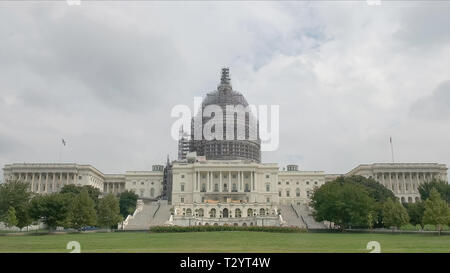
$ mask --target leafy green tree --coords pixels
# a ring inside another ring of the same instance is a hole
[[[345,180],[347,182],[365,186],[367,189],[368,195],[373,198],[376,202],[384,203],[386,201],[390,198],[394,200],[395,200],[395,196],[393,192],[372,178],[366,178],[362,176],[358,175],[359,176],[354,176],[346,177]]]
[[[447,204],[450,204],[450,184],[449,184],[445,181],[433,179],[432,181],[421,184],[418,189],[421,196],[421,199],[424,201],[428,199],[430,197],[432,188],[433,189],[434,187],[440,195],[443,200],[447,202]]]
[[[6,220],[5,222],[8,227],[12,227],[17,226],[18,222],[17,218],[16,217],[16,213],[14,207],[10,207],[8,210]]]
[[[42,195],[38,195],[34,197],[31,201],[30,210],[30,214],[33,219],[37,220],[41,220],[48,226],[49,230],[54,230],[58,226],[67,227],[67,218],[71,199],[68,195],[57,193],[52,193],[50,194]]]
[[[125,218],[130,214],[131,214],[135,211],[138,198],[138,195],[131,191],[125,191],[120,194],[119,197],[120,214]]]
[[[119,201],[113,194],[109,194],[99,200],[98,211],[98,224],[103,227],[107,227],[109,228],[113,227],[117,227],[117,224],[123,219],[120,213]]]
[[[68,222],[70,226],[74,228],[79,229],[86,226],[92,226],[96,224],[96,216],[95,203],[90,197],[87,189],[82,189],[80,193],[74,197],[69,211]]]
[[[60,192],[60,193],[64,194],[68,194],[74,197],[81,193],[82,189],[87,191],[89,196],[94,202],[96,207],[98,206],[99,198],[99,197],[101,193],[99,189],[94,187],[90,185],[80,186],[78,186],[72,184],[66,185],[64,185]]]
[[[20,180],[15,180],[11,181],[7,181],[6,183],[0,184],[0,220],[4,220],[7,215],[8,211],[10,207],[14,208],[17,221],[16,227],[22,228],[31,224],[32,220],[28,212],[29,210],[29,203],[32,196],[31,192],[28,191],[29,183],[18,181]]]
[[[373,211],[371,211],[367,216],[367,224],[370,230],[371,229],[372,229],[375,223],[377,215],[377,212]]]
[[[423,224],[425,225],[427,224],[436,225],[436,226],[440,233],[443,225],[446,225],[450,224],[450,210],[448,205],[446,201],[442,200],[438,191],[435,188],[431,189],[429,198],[425,202],[425,209],[423,217]]]
[[[314,191],[312,198],[311,204],[314,209],[313,217],[318,221],[328,221],[333,222],[342,229],[350,227],[368,227],[367,215],[374,211],[375,204],[375,200],[368,195],[367,187],[354,183],[348,182],[346,177],[338,177],[335,181],[329,182]]]
[[[395,199],[395,201],[392,199],[388,199],[383,205],[383,219],[385,226],[390,227],[394,226],[395,227],[399,227],[409,222],[409,217],[407,212],[403,205]]]
[[[420,225],[422,229],[424,228],[423,223],[423,215],[425,210],[424,203],[425,202],[418,201],[420,202],[412,203],[404,203],[403,205],[406,209],[410,219],[410,223],[415,226]]]
[[[374,213],[370,217],[374,227],[384,227],[383,220],[383,203],[387,201],[390,198],[395,200],[395,196],[394,193],[372,178],[367,178],[363,176],[358,175],[354,176],[345,177],[345,181],[352,184],[361,185],[365,187],[369,196],[375,200],[374,209],[373,208]]]

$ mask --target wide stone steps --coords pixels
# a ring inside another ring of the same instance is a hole
[[[300,217],[298,217],[291,205],[283,205],[280,207],[281,213],[281,215],[284,221],[286,221],[287,225],[289,226],[293,226],[302,228],[306,228],[306,226],[305,224]]]
[[[167,205],[167,203],[145,202],[142,211],[136,214],[134,218],[130,220],[128,224],[123,228],[126,230],[144,230],[149,229],[150,226],[164,225],[169,219],[171,214],[170,210],[171,206]]]
[[[316,221],[311,214],[311,210],[306,207],[306,205],[292,205],[292,207],[302,219],[306,225],[308,229],[326,229],[327,227],[324,223]]]

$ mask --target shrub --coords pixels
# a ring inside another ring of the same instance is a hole
[[[228,231],[245,231],[266,232],[270,232],[291,233],[297,233],[306,232],[306,230],[301,228],[293,227],[264,226],[246,226],[248,227],[242,226],[156,226],[150,228],[149,231],[157,233],[172,232],[195,232]]]
[[[436,226],[434,225],[428,224],[424,226],[423,230],[426,231],[436,231]]]
[[[409,224],[407,224],[402,226],[401,225],[400,230],[412,231],[416,231],[421,230],[421,226],[419,225],[413,226],[415,225]]]

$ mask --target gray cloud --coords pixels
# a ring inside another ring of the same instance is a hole
[[[361,163],[390,161],[389,137],[394,136],[398,161],[438,161],[449,165],[448,122],[434,117],[448,115],[448,83],[450,51],[449,29],[443,27],[448,20],[449,7],[417,3],[427,9],[398,7],[370,7],[363,5],[334,5],[283,3],[166,3],[137,1],[111,3],[85,2],[79,7],[68,7],[62,4],[23,3],[17,6],[0,4],[0,153],[0,165],[13,162],[53,162],[58,160],[61,136],[69,142],[62,152],[62,161],[88,163],[107,173],[150,168],[151,164],[163,163],[167,154],[174,158],[176,154],[176,141],[170,138],[170,128],[175,119],[170,117],[170,111],[177,103],[193,107],[193,96],[203,96],[217,86],[221,66],[230,66],[233,87],[244,94],[251,104],[280,104],[280,146],[278,151],[263,154],[264,162],[297,163],[303,169],[342,173]],[[430,96],[430,91],[441,83],[440,87]]]
[[[437,120],[450,121],[450,79],[441,83],[433,90],[432,94],[419,99],[412,105],[411,110],[411,115],[416,118],[421,118],[426,119]]]

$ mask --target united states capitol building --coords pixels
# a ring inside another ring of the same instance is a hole
[[[322,171],[314,171],[303,170],[296,165],[280,166],[276,163],[261,163],[261,145],[258,122],[251,122],[252,114],[248,113],[243,119],[236,119],[233,135],[236,135],[236,127],[240,122],[245,133],[243,137],[230,140],[226,139],[220,140],[196,139],[193,135],[197,125],[205,126],[209,119],[197,114],[192,120],[191,135],[181,132],[178,147],[178,159],[154,166],[149,171],[128,171],[123,174],[105,174],[91,165],[43,163],[15,163],[5,165],[3,169],[5,181],[18,180],[29,182],[30,191],[43,194],[57,192],[65,185],[90,185],[99,189],[104,194],[112,193],[116,194],[129,190],[135,192],[140,198],[135,212],[127,218],[120,228],[127,229],[145,229],[154,225],[236,225],[243,226],[258,225],[277,226],[284,225],[311,228],[325,227],[325,223],[317,223],[311,216],[311,210],[308,205],[314,189],[340,176],[360,175],[374,179],[394,193],[401,202],[417,202],[420,198],[418,190],[419,185],[434,178],[448,181],[446,164],[430,163],[384,163],[362,164],[344,174],[328,174]],[[228,105],[240,105],[247,107],[248,103],[242,94],[232,89],[228,69],[224,68],[217,90],[207,94],[201,106],[217,105],[224,109]],[[256,139],[247,136],[256,133]],[[225,125],[223,134],[227,134]]]

